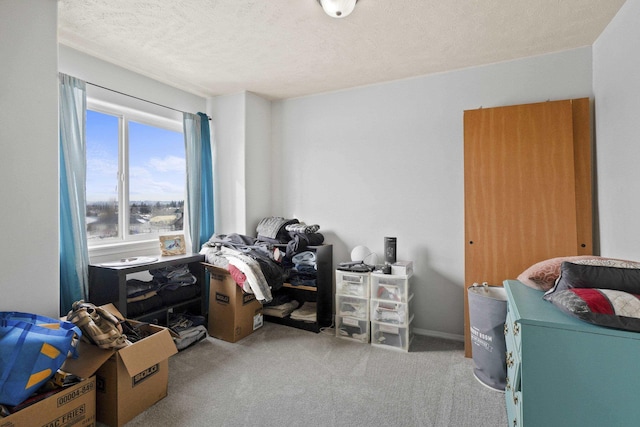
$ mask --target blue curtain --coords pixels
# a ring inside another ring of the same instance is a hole
[[[184,113],[183,118],[187,173],[187,210],[189,229],[189,233],[191,240],[191,251],[195,253],[199,252],[203,243],[207,241],[213,233],[214,218],[213,213],[214,208],[213,201],[213,177],[209,125],[207,116],[202,113],[196,114]]]
[[[214,232],[214,196],[213,187],[214,189],[211,143],[209,121],[208,115],[202,113],[198,113],[201,120],[201,136],[202,140],[201,149],[202,154],[201,159],[202,171],[201,205],[200,212],[200,238],[199,247],[209,240]]]
[[[86,87],[85,82],[70,76],[59,73],[59,134],[60,215],[59,238],[60,266],[60,315],[65,315],[71,308],[74,301],[88,298],[88,268],[89,260],[87,243],[85,218],[86,202],[85,198],[86,158],[85,126],[86,120]]]

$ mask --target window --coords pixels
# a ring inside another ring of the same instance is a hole
[[[86,227],[89,246],[156,239],[159,235],[174,232],[182,232],[186,181],[186,170],[184,140],[180,121],[158,117],[135,110],[90,101],[88,105],[86,129],[86,157],[87,165],[86,188]]]

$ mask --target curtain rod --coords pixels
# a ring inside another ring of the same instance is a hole
[[[152,104],[178,112],[185,113],[184,111],[161,104],[151,101],[138,97],[128,94],[90,82],[84,82],[87,84],[119,94],[145,102]],[[210,116],[206,115],[209,121],[213,120]]]

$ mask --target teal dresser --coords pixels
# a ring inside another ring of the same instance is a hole
[[[508,300],[507,319],[505,325],[507,376],[505,395],[509,427],[588,427],[640,426],[640,334],[600,327],[575,319],[564,313],[542,298],[543,292],[528,287],[517,281],[509,280],[504,282]]]

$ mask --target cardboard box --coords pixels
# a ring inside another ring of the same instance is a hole
[[[150,335],[119,350],[103,350],[94,345],[80,341],[78,349],[80,355],[79,359],[67,359],[62,369],[82,377],[96,373],[96,420],[112,427],[121,426],[166,396],[168,388],[168,358],[177,352],[171,333],[167,328],[156,325],[147,324],[127,319],[132,326],[141,325],[140,330]],[[110,303],[102,307],[123,321],[123,315]]]
[[[204,263],[210,275],[209,311],[208,328],[209,335],[213,337],[234,343],[252,333],[263,325],[263,318],[262,305],[253,294],[245,293],[236,283],[227,270]]]
[[[0,427],[18,427],[45,426],[66,427],[70,426],[83,427],[96,425],[96,378],[93,376],[72,386],[63,388],[59,391],[4,418],[0,418]]]

